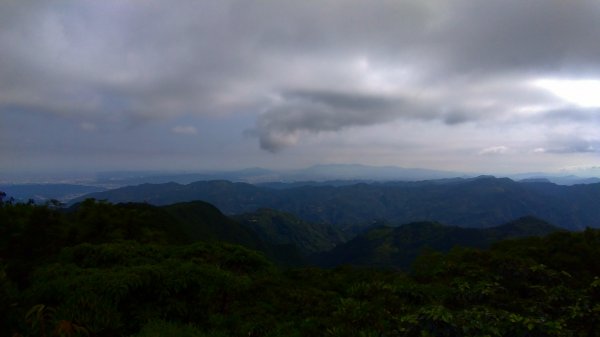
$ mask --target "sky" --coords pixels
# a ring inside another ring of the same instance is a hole
[[[351,163],[487,173],[548,172],[600,172],[600,1],[592,0],[346,0],[268,1],[238,0],[76,0],[4,0],[0,2],[0,172],[139,170],[172,170],[239,169],[247,167],[289,169],[321,164]]]

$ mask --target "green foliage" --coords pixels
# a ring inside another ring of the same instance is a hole
[[[220,333],[206,333],[197,328],[192,325],[187,324],[187,325],[159,320],[153,320],[144,325],[140,332],[131,337],[171,337],[175,336],[180,337],[225,337],[228,336]]]
[[[256,274],[267,272],[272,266],[258,254],[237,246],[216,244],[199,244],[172,247],[162,246],[151,247],[132,242],[98,245],[86,244],[66,249],[61,254],[56,263],[46,265],[36,271],[33,284],[28,291],[31,302],[50,303],[56,308],[56,316],[63,320],[77,322],[96,335],[114,335],[120,331],[133,332],[140,330],[140,322],[159,319],[169,319],[185,322],[203,323],[207,321],[210,313],[227,313],[232,302],[248,289],[250,282],[249,273]]]
[[[240,223],[255,231],[264,241],[282,245],[289,244],[295,245],[305,255],[332,249],[336,245],[347,240],[346,235],[341,231],[330,225],[309,223],[302,220],[291,214],[270,209],[261,209],[255,212],[245,214],[235,217]]]
[[[10,239],[2,238],[0,269],[0,335],[40,336],[149,337],[174,336],[194,337],[251,336],[600,336],[600,231],[589,229],[580,233],[558,232],[542,238],[518,239],[496,243],[490,249],[454,248],[445,253],[427,250],[416,260],[410,273],[370,268],[338,267],[332,269],[304,268],[280,269],[261,253],[238,245],[211,240],[191,243],[179,238],[188,205],[178,209],[179,215],[153,206],[134,204],[118,205],[89,201],[68,212],[45,206],[4,203],[0,208],[0,228]],[[402,253],[397,244],[415,248],[424,237],[447,242],[447,229],[435,224],[423,224],[422,228],[408,227],[399,232],[392,228],[381,227],[365,235],[379,258]]]
[[[180,227],[179,222],[162,209],[146,204],[133,204],[133,203],[113,205],[103,201],[97,201],[93,199],[88,199],[74,207],[74,212],[68,213],[70,220],[78,225],[71,228],[70,239],[74,242],[85,242],[98,243],[122,240],[134,240],[142,242],[163,243],[178,243],[186,241],[186,235]]]
[[[559,230],[559,229],[541,220],[531,217],[524,217],[500,226],[483,229],[452,227],[433,222],[415,222],[396,227],[392,227],[384,225],[376,226],[345,243],[337,245],[333,250],[315,255],[313,259],[315,264],[325,267],[347,264],[359,266],[372,266],[408,270],[413,261],[428,249],[443,252],[448,252],[454,247],[464,247],[487,248],[494,242],[510,238],[545,235]]]
[[[200,201],[195,201],[166,206],[162,208],[181,223],[180,227],[190,241],[224,241],[242,245],[254,249],[263,249],[263,244],[254,232],[223,215],[217,208],[207,203]]]

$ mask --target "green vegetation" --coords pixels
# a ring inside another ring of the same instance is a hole
[[[89,200],[67,211],[48,206],[3,203],[0,207],[0,336],[120,336],[143,337],[181,336],[185,337],[268,336],[600,336],[600,231],[589,229],[579,233],[556,232],[547,236],[497,242],[489,249],[455,248],[446,254],[429,251],[417,258],[409,273],[380,269],[338,267],[334,269],[304,268],[281,268],[271,262],[265,254],[236,244],[223,242],[217,232],[187,228],[192,222],[209,228],[224,220],[210,206],[192,207],[198,213],[188,221],[184,205],[162,208],[141,204],[114,205]],[[387,235],[384,227],[368,235],[375,237]]]
[[[407,270],[415,259],[425,250],[432,250],[440,252],[448,252],[454,247],[488,248],[494,242],[511,238],[546,235],[561,230],[535,217],[524,217],[503,225],[495,227],[482,229],[447,226],[432,222],[416,222],[394,227],[387,225],[376,225],[371,229],[357,236],[348,242],[338,245],[330,251],[318,253],[311,256],[313,264],[328,267],[346,264],[357,266],[392,268]]]
[[[306,222],[291,214],[271,209],[261,209],[253,213],[248,213],[235,217],[239,222],[255,231],[264,241],[279,244],[295,245],[300,251],[306,255],[313,253],[326,251],[347,240],[346,234],[340,230],[330,225],[324,224],[314,224]]]

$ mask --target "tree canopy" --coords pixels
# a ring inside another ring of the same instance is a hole
[[[285,268],[273,263],[263,252],[217,240],[190,240],[181,229],[167,224],[173,217],[161,209],[141,204],[114,205],[92,200],[68,210],[42,205],[3,203],[0,208],[0,316],[0,336],[130,336],[140,337],[181,336],[535,336],[600,336],[600,231],[589,229],[578,233],[558,232],[546,236],[500,241],[488,249],[455,248],[446,254],[428,250],[417,258],[409,271],[341,266],[331,269],[311,267]]]

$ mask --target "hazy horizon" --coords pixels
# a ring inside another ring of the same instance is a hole
[[[200,1],[184,0],[30,1],[7,0],[0,3],[0,171],[1,175],[92,173],[106,171],[169,171],[236,170],[254,166],[278,170],[303,168],[321,164],[359,164],[500,175],[534,172],[561,173],[600,177],[600,45],[596,42],[600,24],[600,2],[591,0],[568,2],[557,0],[494,0],[485,2],[462,0],[336,1]]]
[[[95,171],[75,170],[3,172],[0,176],[0,184],[49,184],[62,183],[73,184],[112,185],[111,180],[119,186],[151,182],[161,182],[160,178],[164,177],[162,182],[177,181],[185,184],[195,181],[219,179],[252,183],[279,182],[338,181],[407,181],[430,180],[453,178],[474,178],[480,176],[493,176],[499,178],[509,178],[516,181],[524,179],[543,178],[558,184],[568,185],[582,183],[595,183],[600,177],[600,167],[594,167],[583,170],[541,171],[527,171],[510,173],[463,171],[450,171],[394,166],[375,166],[359,164],[319,164],[308,167],[290,168],[281,169],[262,167],[249,167],[238,169],[158,170],[103,170]]]

